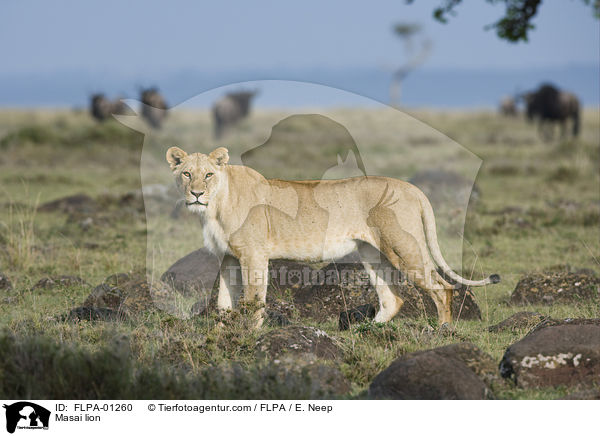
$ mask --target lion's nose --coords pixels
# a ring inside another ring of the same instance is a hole
[[[204,194],[203,190],[202,192],[191,191],[191,194],[195,196],[197,198],[198,198]]]

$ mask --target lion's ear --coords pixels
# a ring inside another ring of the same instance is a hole
[[[219,147],[213,151],[209,154],[209,158],[210,158],[215,161],[217,165],[222,166],[226,165],[227,164],[229,160],[229,156],[228,151],[227,149],[223,147]]]
[[[177,147],[170,147],[167,151],[166,155],[166,159],[170,166],[171,170],[175,170],[181,163],[183,159],[187,156],[187,153],[181,149]]]

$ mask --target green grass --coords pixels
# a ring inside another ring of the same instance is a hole
[[[285,370],[255,356],[254,345],[259,335],[275,327],[265,327],[260,333],[246,329],[243,319],[233,319],[223,328],[215,328],[218,320],[211,316],[182,320],[156,309],[122,322],[66,322],[59,317],[84,301],[91,289],[108,275],[145,269],[147,228],[143,217],[122,212],[112,205],[87,228],[77,216],[36,211],[36,205],[71,194],[84,193],[96,199],[137,190],[146,174],[162,171],[162,157],[140,174],[141,136],[116,123],[94,124],[86,114],[63,111],[0,111],[0,270],[13,282],[13,289],[0,294],[0,395],[9,398],[310,398],[316,395],[306,390],[306,373],[291,369],[284,384],[275,382]],[[328,114],[343,125],[356,126],[352,133],[371,172],[411,176],[417,169],[440,168],[464,171],[465,150],[454,147],[452,139],[483,160],[476,182],[482,193],[479,201],[470,205],[466,215],[461,260],[463,275],[477,277],[499,272],[502,283],[474,290],[483,317],[482,321],[457,321],[453,336],[434,329],[437,320],[395,320],[387,325],[365,324],[345,332],[337,331],[337,318],[321,324],[302,319],[305,325],[314,325],[339,338],[344,353],[338,366],[353,386],[348,398],[362,398],[372,378],[402,354],[468,339],[499,362],[506,348],[528,332],[524,330],[489,333],[486,328],[521,310],[534,310],[555,318],[600,316],[598,304],[511,307],[506,302],[522,274],[542,271],[559,263],[600,271],[600,171],[600,124],[597,110],[585,111],[581,138],[542,144],[533,127],[520,120],[500,118],[487,112],[418,112],[413,115],[423,123],[406,116],[392,126],[393,114],[371,110],[337,109]],[[152,142],[205,151],[226,144],[234,157],[267,139],[271,126],[287,114],[281,111],[256,111],[239,130],[225,137],[223,144],[213,144],[209,113],[191,111],[172,114],[162,131],[153,133]],[[506,384],[494,392],[499,399],[547,399],[565,396],[567,389],[522,390]],[[32,286],[45,275],[80,275],[88,284],[50,290],[32,290]],[[308,137],[302,145],[307,155],[317,155],[322,135],[303,135],[313,125],[298,123],[285,133],[286,142]],[[201,246],[201,239],[186,238],[185,244],[173,248],[172,256]],[[266,155],[265,166],[285,168],[286,155]],[[179,221],[160,222],[163,235],[175,234]],[[55,377],[31,383],[25,374],[51,372]],[[438,228],[456,219],[451,210],[438,214]],[[457,237],[441,232],[442,248]],[[159,270],[176,259],[160,259]]]

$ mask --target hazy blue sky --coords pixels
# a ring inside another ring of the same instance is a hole
[[[0,73],[38,72],[56,72],[68,70],[152,75],[170,73],[188,69],[207,71],[286,68],[390,67],[402,58],[402,46],[391,30],[393,24],[400,21],[421,22],[434,44],[434,50],[426,65],[430,68],[475,69],[549,67],[576,63],[599,64],[600,29],[598,20],[592,17],[591,8],[579,0],[546,0],[534,22],[537,26],[528,44],[513,45],[499,40],[493,31],[483,31],[484,25],[496,21],[503,13],[503,5],[492,5],[482,1],[466,1],[457,10],[459,14],[446,25],[435,22],[431,16],[433,7],[442,1],[418,1],[408,6],[401,0],[376,2],[350,0],[333,2],[308,0],[294,2],[272,1],[222,1],[209,4],[181,1],[125,1],[103,0],[95,3],[80,1],[4,1],[0,6]]]

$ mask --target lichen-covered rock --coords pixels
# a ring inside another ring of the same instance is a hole
[[[278,330],[274,330],[263,335],[256,341],[256,350],[257,354],[273,359],[284,357],[292,355],[301,356],[313,355],[319,358],[331,360],[338,359],[341,355],[341,350],[336,340],[331,337],[325,332],[314,327],[300,326],[288,326]]]
[[[549,318],[544,320],[535,326],[528,334],[529,335],[544,328],[553,326],[568,325],[591,325],[600,326],[600,318],[577,318],[555,319]]]
[[[81,278],[76,276],[63,275],[59,276],[45,277],[41,279],[33,286],[32,290],[41,290],[39,289],[47,290],[70,287],[75,286],[85,286],[88,284]]]
[[[536,273],[527,275],[521,278],[517,284],[510,298],[510,302],[517,305],[538,304],[546,304],[548,305],[559,302],[575,303],[599,298],[600,279],[591,273],[581,272],[550,271],[545,273]]]
[[[498,379],[496,366],[492,358],[478,349],[475,345],[465,342],[428,350],[420,351],[404,355],[395,360],[389,367],[375,377],[369,388],[369,398],[376,399],[493,399],[491,387]]]
[[[497,324],[488,327],[488,332],[499,332],[507,330],[515,331],[515,330],[531,328],[548,319],[548,316],[535,312],[528,312],[524,311],[513,314],[513,315]]]
[[[500,372],[503,377],[513,379],[517,386],[525,388],[547,386],[561,386],[590,385],[600,383],[600,319],[583,320],[552,320],[544,321],[521,340],[510,346],[506,351],[500,365]]]

